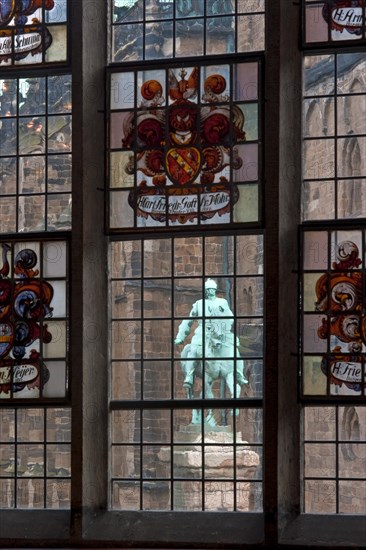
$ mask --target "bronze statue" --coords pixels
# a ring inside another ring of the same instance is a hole
[[[182,361],[181,365],[185,377],[183,384],[189,398],[193,397],[194,378],[198,376],[204,379],[204,397],[209,398],[214,397],[212,387],[214,380],[221,378],[225,381],[230,393],[231,397],[240,397],[241,386],[249,382],[244,375],[244,361],[240,358],[239,345],[239,340],[232,331],[233,320],[233,314],[226,299],[217,297],[217,283],[212,279],[208,279],[205,283],[205,298],[197,301],[193,304],[189,318],[182,321],[180,325],[174,343],[178,345],[184,343],[195,320],[198,322],[191,342],[185,345],[181,354]]]

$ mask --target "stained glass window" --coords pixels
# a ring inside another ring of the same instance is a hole
[[[70,75],[61,74],[44,77],[8,78],[0,80],[0,123],[1,127],[0,140],[0,229],[2,233],[53,231],[70,229],[71,225],[71,79]]]
[[[0,375],[0,507],[24,509],[51,508],[69,508],[71,496],[71,410],[60,406],[66,403],[69,395],[68,336],[69,305],[68,300],[68,242],[58,232],[71,230],[71,177],[72,173],[71,74],[67,73],[69,61],[69,0],[5,0],[0,2],[0,66],[2,73],[0,80],[0,231],[2,238],[0,245]],[[52,233],[54,237],[41,240],[39,233]]]
[[[65,398],[67,394],[67,324],[68,312],[67,289],[67,245],[65,241],[9,242],[1,242],[2,260],[0,287],[1,291],[0,314],[0,400],[46,400],[54,398]]]
[[[337,44],[341,43],[346,44],[365,42],[365,9],[366,5],[365,0],[303,0],[304,18],[304,43],[313,46],[316,44]]]
[[[26,66],[38,64],[64,63],[68,60],[67,35],[67,22],[68,0],[23,0],[19,2],[15,0],[5,0],[0,3],[0,66],[4,67],[13,66]]]
[[[111,367],[110,376],[111,416],[110,507],[115,510],[262,511],[263,413],[263,236],[258,234],[234,235],[232,228],[259,224],[261,216],[261,61],[258,55],[233,60],[224,55],[264,50],[264,1],[112,0],[112,64],[109,77],[107,146],[108,224],[111,235],[110,262]],[[148,232],[155,229],[169,230],[169,237],[152,238]],[[214,233],[216,225],[227,230],[225,235]],[[213,56],[210,60],[191,61],[197,56]],[[193,238],[185,232],[193,227],[198,230]],[[131,241],[131,233],[142,237]]]
[[[300,307],[301,311],[300,334],[301,373],[300,394],[305,404],[303,412],[302,455],[303,461],[302,510],[310,514],[362,514],[366,513],[365,440],[365,407],[359,404],[366,401],[365,325],[364,318],[365,288],[365,234],[362,221],[350,226],[350,219],[365,218],[366,206],[365,127],[365,53],[362,45],[365,41],[365,2],[361,0],[336,0],[320,1],[306,0],[303,4],[304,43],[310,47],[322,44],[333,48],[306,53],[303,59],[303,163]],[[341,50],[346,44],[350,48]]]
[[[116,71],[110,74],[109,174],[109,224],[111,229],[158,227],[185,227],[200,225],[258,222],[260,206],[260,146],[261,142],[259,88],[260,63],[254,61],[233,64],[221,63],[211,65],[162,68],[154,70]]]
[[[201,0],[111,0],[113,17],[112,30],[112,62],[124,62],[196,56],[260,51],[264,49],[264,0]]]

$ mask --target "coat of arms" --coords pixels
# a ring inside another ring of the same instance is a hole
[[[39,390],[48,381],[49,375],[48,369],[42,362],[39,347],[40,341],[44,346],[53,339],[44,320],[52,316],[52,309],[51,304],[54,293],[53,288],[50,283],[38,277],[40,271],[33,269],[37,264],[37,255],[34,250],[27,248],[22,249],[16,254],[11,269],[8,257],[12,252],[11,246],[6,243],[2,243],[2,266],[0,270],[0,393],[15,395],[28,387],[28,390],[35,388]]]
[[[168,70],[167,77],[168,98],[164,98],[163,87],[159,80],[149,79],[142,83],[140,90],[142,100],[136,112],[131,112],[124,122],[122,147],[136,149],[136,158],[132,154],[125,170],[130,174],[137,174],[137,187],[130,193],[129,203],[140,218],[151,218],[159,222],[172,222],[184,224],[188,221],[205,220],[230,212],[233,204],[238,200],[238,191],[230,179],[230,171],[239,169],[243,163],[233,145],[245,141],[243,111],[235,104],[231,104],[229,95],[225,94],[227,86],[226,78],[220,74],[211,74],[203,79],[203,93],[199,101],[200,80],[199,67]]]
[[[345,386],[349,390],[359,393],[365,388],[364,369],[364,351],[366,344],[366,317],[364,313],[363,297],[364,287],[364,276],[359,267],[362,262],[359,256],[358,246],[352,241],[343,241],[337,245],[337,261],[333,263],[331,274],[325,273],[317,280],[316,289],[317,300],[315,304],[316,311],[326,313],[318,330],[319,339],[330,340],[332,346],[329,353],[323,356],[321,367],[324,374],[328,377],[333,388]]]

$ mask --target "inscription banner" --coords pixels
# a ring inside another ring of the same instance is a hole
[[[152,190],[137,191],[137,194],[131,193],[129,201],[132,208],[136,204],[138,215],[142,217],[147,217],[149,216],[158,221],[177,221],[183,224],[190,220],[196,219],[199,211],[202,219],[209,219],[213,217],[217,214],[220,216],[229,212],[230,210],[231,197],[234,196],[237,201],[238,193],[237,188],[227,189],[220,189],[208,192],[199,187],[186,189],[183,195],[179,190],[173,189],[161,192]]]

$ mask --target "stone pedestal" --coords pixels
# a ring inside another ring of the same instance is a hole
[[[173,454],[173,469],[175,482],[173,498],[175,510],[196,510],[229,511],[233,510],[248,511],[252,510],[251,501],[254,486],[249,481],[255,479],[260,463],[260,457],[256,452],[245,446],[247,442],[243,441],[240,433],[236,434],[235,448],[233,434],[229,427],[207,427],[203,439],[201,432],[201,426],[191,425],[181,427],[175,438],[176,445]],[[170,448],[166,447],[160,450],[159,459],[164,463],[168,463],[171,459]],[[234,496],[236,491],[236,503]]]

